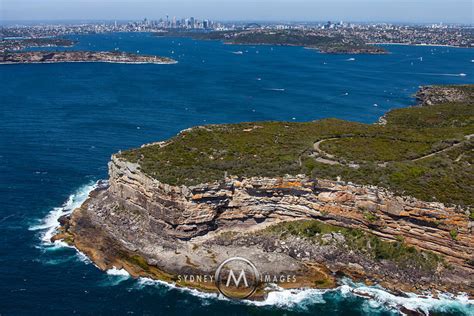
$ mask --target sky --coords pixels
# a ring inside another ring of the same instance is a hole
[[[70,20],[134,20],[146,18],[155,19],[166,16],[206,18],[223,21],[239,20],[260,21],[339,21],[370,22],[457,23],[474,24],[474,0],[404,0],[400,1],[386,0],[0,0],[0,20],[7,21]]]

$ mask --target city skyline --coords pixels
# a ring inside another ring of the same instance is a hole
[[[215,0],[192,1],[188,0],[172,1],[150,1],[144,0],[136,1],[124,0],[120,1],[106,0],[95,1],[89,0],[74,0],[67,3],[57,0],[45,0],[40,2],[31,0],[1,0],[0,5],[0,19],[5,22],[10,21],[101,20],[129,20],[146,18],[153,19],[158,19],[166,16],[179,18],[189,16],[224,21],[307,21],[340,20],[358,22],[444,23],[473,24],[474,8],[471,0],[462,0],[446,1],[440,0],[430,1],[424,0],[395,2],[386,0],[372,1],[374,0],[336,1],[280,0],[276,1],[264,0],[257,1],[241,0],[228,1],[225,5]]]

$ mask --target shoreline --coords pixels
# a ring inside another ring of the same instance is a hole
[[[136,62],[114,61],[106,61],[108,60],[100,61],[70,61],[64,60],[66,61],[44,61],[22,62],[0,62],[0,65],[8,65],[39,64],[48,64],[69,63],[102,63],[123,64],[154,64],[165,65],[178,64],[178,61],[175,60],[171,62]]]
[[[152,55],[139,55],[134,53],[105,51],[27,51],[25,52],[14,52],[6,53],[2,56],[0,56],[0,64],[4,65],[11,64],[42,64],[65,63],[110,63],[133,64],[175,64],[178,62],[171,58]]]
[[[474,305],[474,299],[463,292],[457,293],[446,292],[424,293],[416,293],[408,291],[392,291],[388,288],[377,286],[372,286],[355,281],[349,278],[345,279],[341,278],[338,283],[333,287],[322,289],[305,287],[292,289],[276,288],[272,291],[268,292],[264,300],[248,300],[236,301],[242,304],[250,304],[258,307],[265,306],[279,306],[289,310],[296,303],[296,299],[300,300],[302,295],[310,298],[314,293],[323,294],[329,292],[350,293],[355,296],[368,301],[373,300],[382,304],[391,310],[410,312],[420,316],[433,310],[440,306],[446,307],[450,304],[458,304],[464,309]],[[158,284],[165,286],[170,289],[181,291],[200,298],[210,298],[220,300],[229,300],[221,295],[216,291],[205,290],[202,288],[190,286],[183,286],[165,279],[150,278],[149,276],[136,274],[122,266],[111,266],[106,268],[99,265],[85,252],[75,245],[71,245],[61,240],[47,241],[47,244],[56,247],[60,247],[73,248],[78,256],[84,256],[93,266],[110,275],[114,275],[125,276],[133,279],[137,282],[143,282],[144,286],[151,286]],[[88,193],[88,199],[90,198],[90,194],[97,190],[97,185],[102,180],[98,180]],[[286,303],[282,306],[279,302],[282,297],[287,297]],[[56,231],[62,226],[58,220],[57,224],[54,228]],[[57,217],[57,220],[63,216],[67,215],[66,212],[62,215]],[[116,273],[108,271],[117,271]]]
[[[438,47],[442,47],[455,48],[466,49],[470,49],[474,48],[474,47],[468,47],[451,45],[443,44],[433,44],[423,43],[419,44],[407,43],[401,43],[383,42],[373,42],[369,43],[366,44],[370,45],[385,45],[404,46],[415,46]]]
[[[340,284],[340,278],[328,272],[335,268],[330,261],[314,262],[319,266],[305,268],[305,261],[293,260],[285,256],[281,257],[271,250],[256,250],[266,243],[265,238],[266,224],[272,225],[293,221],[289,219],[263,224],[257,227],[222,229],[211,232],[201,237],[192,238],[187,246],[171,235],[162,235],[163,243],[156,240],[158,248],[165,249],[171,246],[174,250],[164,251],[155,258],[143,252],[143,246],[135,245],[132,249],[118,242],[122,237],[120,231],[109,231],[105,227],[111,225],[96,213],[98,207],[102,208],[108,204],[100,205],[101,201],[110,200],[109,186],[93,190],[85,202],[69,216],[60,219],[61,227],[51,241],[61,240],[75,247],[104,271],[115,268],[124,269],[134,278],[145,277],[170,283],[180,287],[187,287],[206,292],[218,292],[214,284],[178,282],[176,276],[191,270],[196,275],[210,274],[209,270],[223,260],[225,256],[239,255],[254,260],[256,255],[277,256],[274,260],[284,267],[290,263],[299,265],[296,282],[285,287],[289,289],[314,288],[333,289]],[[356,282],[362,282],[367,284],[378,284],[393,295],[399,296],[406,292],[422,295],[428,293],[435,295],[438,291],[456,294],[463,292],[460,287],[447,284],[427,284],[411,285],[404,280],[395,281],[390,275],[390,270],[381,266],[382,270],[368,272],[363,270],[355,257],[348,262],[354,262],[354,266],[340,267],[336,271]],[[236,234],[245,241],[248,238],[260,246],[242,249],[240,243],[222,244],[217,240],[228,234]],[[265,262],[257,262],[257,266],[266,273],[277,274],[279,270],[275,270]],[[259,301],[268,296],[268,292],[260,290],[253,299]],[[187,264],[179,263],[179,256],[185,256]],[[372,234],[388,237],[386,233],[376,232]],[[205,261],[210,252],[213,263]],[[290,248],[294,246],[291,238],[287,243]],[[125,171],[113,171],[112,174],[120,173]],[[451,263],[459,264],[458,258]],[[329,219],[318,219],[324,223]],[[311,245],[304,242],[306,248]],[[114,222],[121,219],[110,219]],[[171,266],[166,261],[173,262]],[[175,190],[171,186],[168,190]],[[302,245],[303,240],[297,243]],[[152,180],[142,180],[147,182]]]
[[[388,51],[357,51],[357,49],[344,51],[331,51],[331,48],[321,48],[303,45],[296,44],[276,43],[251,43],[235,42],[231,42],[223,40],[216,40],[221,42],[225,45],[230,45],[253,46],[264,46],[287,47],[299,47],[310,50],[314,50],[321,54],[326,54],[341,55],[345,54],[352,55],[384,55],[391,53]]]
[[[94,261],[101,270],[116,269],[125,269],[134,277],[149,277],[167,282],[174,280],[170,275],[173,275],[174,271],[167,270],[166,266],[155,264],[148,260],[150,257],[143,253],[140,247],[136,248],[137,252],[131,252],[123,247],[123,245],[119,245],[114,241],[106,241],[110,239],[117,239],[121,232],[114,231],[102,231],[100,226],[101,220],[94,214],[98,207],[108,207],[107,204],[100,205],[101,201],[110,197],[110,193],[106,193],[110,189],[105,187],[102,191],[98,190],[93,191],[89,196],[88,200],[82,204],[80,208],[75,210],[70,219],[63,219],[65,224],[61,226],[65,229],[55,236],[53,240],[64,239],[76,245],[78,251],[85,253],[87,257]],[[125,166],[118,166],[119,162],[112,159],[112,165],[109,164],[109,172],[111,179],[111,183],[118,180],[113,178],[117,175],[127,174],[128,170],[133,173],[128,175],[123,179],[118,182],[114,186],[121,186],[125,183],[130,183],[131,178],[135,183],[142,183],[137,177],[142,177],[141,173],[136,173],[136,167],[131,164],[125,163]],[[398,294],[401,294],[408,291],[418,293],[421,295],[428,289],[423,286],[412,288],[402,286],[404,281],[400,281],[400,283],[394,283],[388,278],[379,278],[368,272],[365,277],[369,277],[370,282],[375,282],[382,285],[386,289],[391,290]],[[186,255],[186,263],[189,260],[190,267],[202,266],[201,264],[194,265],[200,261],[193,261],[197,258],[192,256],[186,249],[177,247],[175,251],[176,254],[183,250]],[[166,191],[180,195],[175,187],[164,184],[159,184],[157,181],[157,186],[164,186]],[[355,274],[351,274],[351,271],[345,271],[345,275],[350,277],[354,280],[358,280],[361,276],[358,271],[352,271]],[[215,292],[212,288],[195,287],[189,284],[185,284],[181,286],[193,288],[206,292],[210,291]],[[444,291],[447,287],[441,284],[432,284],[432,291]],[[192,200],[198,200],[204,198],[205,194],[200,193],[193,195]],[[130,194],[130,188],[126,189],[117,187],[112,189],[112,193],[115,191],[119,192],[124,190]],[[120,255],[113,254],[99,249],[115,249]],[[328,283],[324,283],[326,287],[331,289],[337,287],[337,283],[330,286]],[[212,250],[216,250],[218,254],[222,249],[218,247],[215,243],[216,247]],[[86,232],[81,229],[87,226],[90,231]],[[430,95],[424,94],[422,98],[430,98]],[[211,202],[214,197],[206,196]],[[176,237],[170,233],[169,237],[173,239]],[[289,183],[295,183],[295,180],[289,180]],[[152,192],[146,192],[146,195],[152,194]],[[150,180],[143,180],[145,184]],[[128,206],[122,206],[125,210]],[[245,256],[246,252],[240,252]],[[434,207],[433,204],[427,208]],[[117,163],[117,167],[112,166]],[[293,184],[291,189],[295,189]],[[180,240],[175,240],[176,244]],[[165,258],[167,253],[163,253]],[[307,187],[303,184],[302,188]],[[73,230],[69,231],[70,226]],[[221,230],[219,233],[226,232]],[[362,279],[365,276],[362,273]],[[197,244],[202,245],[199,241]],[[300,289],[302,286],[295,288]],[[80,231],[80,235],[76,234]],[[377,190],[377,195],[380,193]],[[226,249],[233,249],[231,248],[223,248]],[[204,235],[203,238],[208,236]],[[459,238],[465,239],[460,236]],[[197,195],[203,195],[200,197]],[[424,210],[426,207],[422,207]],[[98,249],[96,247],[100,245]],[[133,208],[131,211],[134,212]],[[97,225],[97,227],[92,226]]]

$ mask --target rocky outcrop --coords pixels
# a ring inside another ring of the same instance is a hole
[[[457,207],[420,201],[414,198],[397,196],[380,188],[319,179],[311,179],[303,175],[277,178],[247,178],[227,177],[218,182],[191,186],[172,186],[158,181],[143,173],[138,165],[113,156],[109,166],[110,177],[108,186],[103,186],[92,193],[89,199],[64,222],[62,230],[56,237],[72,243],[91,258],[102,269],[117,267],[125,268],[133,275],[142,275],[176,282],[175,276],[185,273],[213,274],[218,263],[232,256],[245,256],[264,271],[276,274],[295,274],[298,280],[292,287],[318,286],[334,286],[336,274],[341,273],[370,282],[379,282],[391,289],[421,290],[440,289],[473,292],[469,277],[473,272],[473,226],[467,211]],[[407,244],[439,254],[446,263],[442,271],[423,271],[411,266],[410,274],[393,263],[375,261],[344,247],[344,237],[334,233],[321,236],[321,245],[297,237],[286,241],[259,233],[271,224],[280,223],[299,219],[314,219],[333,225],[366,231],[385,240],[403,240]],[[196,285],[181,284],[207,290],[215,290],[212,285]],[[417,285],[419,279],[423,279],[422,285]]]
[[[385,190],[374,187],[324,180],[313,180],[304,176],[275,178],[256,178],[240,179],[231,177],[212,184],[204,184],[190,187],[182,186],[178,187],[167,185],[149,177],[141,172],[138,165],[113,157],[109,165],[110,181],[108,195],[123,203],[121,207],[139,210],[155,232],[160,231],[171,237],[186,240],[223,228],[240,226],[244,228],[267,221],[274,222],[298,218],[315,218],[340,226],[367,230],[381,237],[394,240],[403,237],[407,243],[445,255],[451,260],[463,265],[474,257],[473,244],[472,223],[468,218],[469,212],[456,207],[449,207],[439,203],[422,202],[413,198],[396,196]],[[127,226],[127,230],[137,228]]]
[[[428,106],[437,104],[450,103],[470,103],[474,96],[474,92],[470,86],[464,86],[427,86],[421,87],[418,91],[415,96],[418,104],[424,106]]]

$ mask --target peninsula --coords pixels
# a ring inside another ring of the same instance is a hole
[[[387,52],[384,48],[374,45],[369,45],[356,36],[339,34],[321,34],[312,30],[302,31],[304,30],[263,30],[260,29],[256,30],[221,31],[205,32],[173,31],[155,33],[158,36],[181,37],[189,37],[202,40],[221,40],[227,44],[252,45],[271,45],[294,46],[299,46],[316,49],[321,53],[342,54],[386,54]]]
[[[72,47],[78,42],[73,40],[63,38],[49,37],[44,38],[18,38],[4,39],[0,40],[0,53],[8,51],[18,51],[23,50],[27,48],[48,47]]]
[[[100,269],[123,268],[133,276],[144,276],[206,291],[217,291],[214,283],[196,282],[180,279],[179,274],[213,274],[219,263],[235,255],[251,260],[263,274],[296,276],[293,282],[278,285],[290,288],[335,288],[342,275],[369,284],[379,284],[395,292],[406,291],[416,292],[433,291],[465,292],[473,298],[474,248],[473,228],[474,176],[474,85],[456,86],[424,87],[418,95],[420,105],[388,112],[380,124],[367,124],[331,119],[301,123],[289,122],[261,122],[202,126],[185,130],[169,140],[114,154],[109,165],[109,181],[101,183],[82,206],[60,219],[61,227],[52,240],[64,240],[86,254]],[[265,296],[268,289],[263,285],[257,290],[254,300]]]
[[[20,64],[43,63],[60,63],[83,62],[96,62],[119,63],[142,64],[173,64],[177,62],[171,58],[148,55],[139,55],[130,53],[120,52],[81,51],[59,51],[55,52],[39,51],[34,51],[30,52],[6,52],[0,55],[0,64]]]

